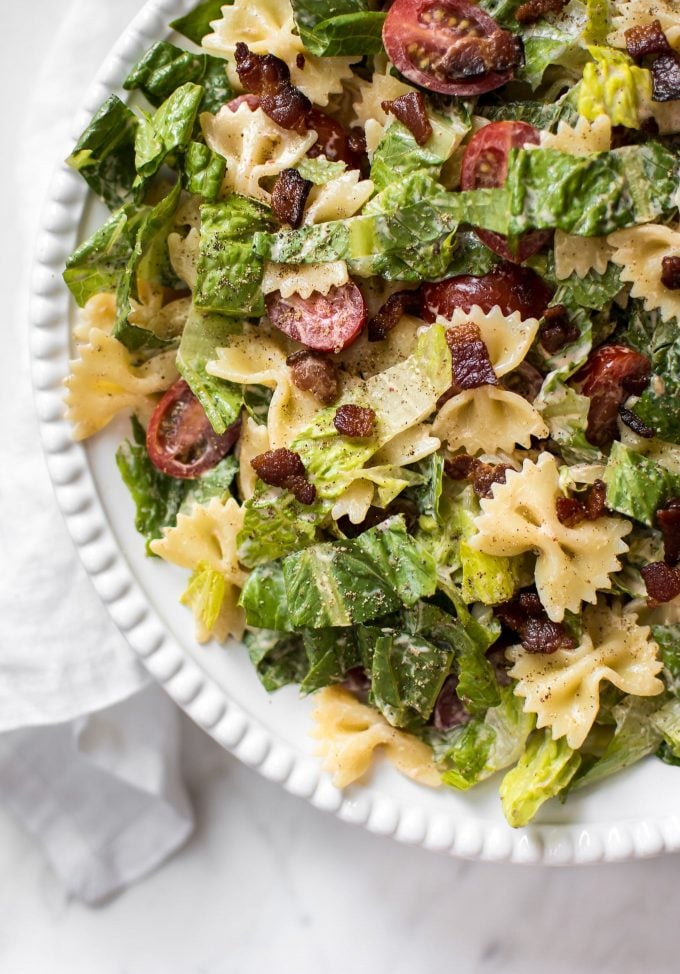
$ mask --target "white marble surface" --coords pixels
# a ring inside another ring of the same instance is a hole
[[[582,869],[551,870],[458,862],[380,839],[321,814],[240,765],[187,723],[185,729],[186,765],[199,820],[195,837],[166,867],[96,911],[68,901],[30,838],[0,809],[0,971],[4,974],[227,974],[268,971],[417,973],[445,968],[460,972],[582,974],[637,974],[643,970],[661,974],[679,969],[674,922],[677,912],[677,858]],[[32,0],[30,8],[4,0],[0,14],[0,83],[4,137],[0,165],[3,219],[0,223],[0,283],[11,313],[23,313],[16,286],[30,257],[27,228],[18,201],[19,178],[12,150],[37,75],[73,0]],[[139,5],[138,0],[91,0],[93,18],[107,4],[120,31]],[[88,44],[87,25],[83,25],[82,42],[75,51],[86,84],[105,51]],[[45,145],[46,158],[61,148]],[[49,78],[53,96],[60,78]],[[16,228],[24,229],[17,247]]]

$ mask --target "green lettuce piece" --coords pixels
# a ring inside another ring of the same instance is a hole
[[[586,309],[598,311],[602,309],[612,301],[621,290],[620,269],[614,263],[609,263],[605,272],[601,274],[592,269],[582,278],[574,274],[560,282],[553,300],[553,304],[564,304],[569,310]]]
[[[229,4],[231,0],[204,0],[198,3],[194,9],[184,16],[171,22],[170,27],[199,46],[203,38],[211,31],[210,23],[221,19],[221,8]]]
[[[136,508],[135,527],[146,539],[146,550],[148,555],[153,555],[150,549],[150,542],[163,536],[163,528],[174,526],[177,515],[184,501],[188,487],[188,481],[175,479],[161,472],[151,462],[147,454],[145,430],[134,415],[131,420],[132,424],[132,441],[123,441],[116,453],[116,463],[122,478],[131,495]]]
[[[220,435],[238,419],[244,402],[244,389],[237,384],[211,375],[206,371],[207,362],[216,357],[216,349],[227,345],[229,336],[241,330],[238,323],[218,315],[204,313],[193,306],[182,334],[176,361],[178,370],[200,402],[215,432]]]
[[[651,723],[655,729],[663,738],[674,758],[680,759],[680,701],[677,697],[666,703],[651,716]]]
[[[190,83],[186,83],[175,90],[161,105],[153,115],[144,114],[138,125],[135,141],[135,164],[137,171],[136,187],[142,187],[158,172],[162,165],[176,154],[184,152],[188,147],[193,133],[197,115],[204,91],[202,86]]]
[[[233,455],[228,455],[212,468],[208,470],[195,479],[187,481],[187,491],[182,506],[181,513],[187,511],[196,504],[201,505],[207,504],[214,497],[218,497],[225,501],[231,494],[231,487],[239,469],[239,463]]]
[[[187,191],[200,197],[207,202],[215,200],[219,196],[226,168],[226,160],[203,143],[197,142],[191,142],[184,157],[181,172],[183,184]]]
[[[523,701],[514,695],[510,686],[499,689],[500,703],[488,710],[484,716],[474,717],[467,725],[455,728],[443,735],[432,730],[427,738],[433,747],[438,766],[442,769],[442,782],[450,787],[465,791],[499,771],[515,763],[523,752],[527,738],[534,728],[535,718],[533,714],[525,714],[522,709]]]
[[[423,483],[410,489],[406,496],[415,502],[420,515],[438,522],[440,514],[440,505],[443,489],[444,465],[444,456],[438,453],[432,453],[415,466],[423,478]]]
[[[111,210],[115,210],[129,199],[136,176],[135,163],[135,138],[139,121],[135,114],[115,95],[111,95],[94,116],[89,125],[79,138],[73,151],[66,161],[68,165],[80,173],[92,190]]]
[[[569,792],[595,783],[630,766],[656,750],[661,740],[661,732],[655,725],[655,712],[659,712],[660,704],[658,698],[643,698],[627,696],[612,709],[617,728],[603,752],[590,764],[585,756],[582,765],[569,786]]]
[[[642,104],[650,102],[652,97],[652,81],[651,72],[635,65],[632,59],[626,54],[611,48],[592,45],[588,49],[594,60],[585,65],[582,80],[576,90],[578,113],[593,122],[602,115],[608,115],[613,125],[618,125],[633,129],[639,129],[641,125],[639,109]]]
[[[664,665],[670,687],[676,694],[680,688],[680,624],[669,624],[652,626],[652,635],[659,647],[659,653]]]
[[[222,202],[201,206],[201,220],[200,243],[194,303],[196,307],[204,311],[237,316],[259,316],[266,312],[261,287],[264,262],[252,250],[251,241],[254,233],[268,229],[271,224],[271,213],[268,207],[256,201],[232,193]]]
[[[583,13],[581,16],[542,18],[530,25],[521,25],[521,35],[524,47],[525,63],[517,72],[517,80],[526,81],[534,91],[541,84],[546,69],[552,65],[560,65],[576,71],[586,58],[581,46],[584,26]],[[576,5],[572,3],[570,7],[572,11]]]
[[[403,517],[397,516],[389,519],[352,540],[345,540],[315,545],[287,556],[282,565],[290,618],[294,627],[319,628],[349,625],[377,618],[434,593],[436,586],[436,570],[434,562],[414,539],[407,533]]]
[[[511,600],[519,584],[518,567],[518,559],[484,554],[471,547],[469,541],[476,533],[475,518],[480,512],[479,502],[472,488],[467,486],[461,493],[451,511],[451,521],[449,528],[458,540],[458,557],[462,573],[461,588],[462,599],[467,603],[478,602],[489,605],[499,604]]]
[[[301,682],[300,690],[301,694],[308,694],[343,680],[348,670],[361,665],[361,657],[355,631],[347,628],[330,629],[304,630],[303,641],[309,668]]]
[[[680,412],[677,406],[677,391],[670,395],[667,386],[664,393],[659,395],[653,390],[646,390],[640,399],[635,405],[633,410],[645,425],[654,430],[656,436],[673,443],[680,443]]]
[[[115,292],[124,275],[133,251],[139,227],[145,220],[149,212],[149,207],[137,207],[133,204],[127,204],[111,215],[105,223],[89,238],[80,245],[67,260],[63,277],[78,305],[82,308],[93,295],[103,292]]]
[[[616,440],[613,444],[603,479],[607,487],[607,507],[636,520],[650,527],[654,527],[656,510],[672,497],[680,496],[680,476],[673,474],[657,463]]]
[[[333,162],[327,159],[325,155],[321,155],[313,158],[305,156],[298,164],[296,168],[301,177],[311,182],[315,185],[324,185],[341,175],[347,169],[346,162],[338,161]]]
[[[436,324],[419,336],[414,353],[402,362],[356,385],[334,406],[321,410],[310,425],[296,436],[290,448],[299,454],[319,497],[325,500],[337,498],[343,491],[354,473],[364,465],[374,453],[398,434],[418,423],[434,410],[437,401],[450,385],[450,356],[443,327]],[[352,403],[373,409],[376,415],[375,429],[371,437],[363,439],[340,436],[333,422],[338,404]],[[405,388],[409,390],[408,396],[403,395]]]
[[[180,603],[192,609],[195,618],[200,639],[204,641],[212,634],[221,612],[227,590],[225,577],[218,571],[205,562],[200,562],[191,575],[187,587],[180,598]]]
[[[646,312],[639,301],[633,301],[624,340],[650,358],[655,378],[634,407],[634,412],[661,438],[672,443],[680,443],[680,411],[676,405],[680,392],[680,339],[677,319],[661,320],[657,311]]]
[[[516,120],[529,123],[540,129],[555,132],[561,120],[573,126],[578,120],[578,114],[572,105],[564,97],[553,103],[547,103],[539,101],[523,101],[501,102],[489,105],[477,105],[476,113],[492,121]]]
[[[178,182],[164,199],[146,213],[137,229],[134,247],[127,263],[124,274],[120,278],[116,292],[116,320],[112,334],[131,351],[163,347],[167,342],[159,339],[150,331],[130,323],[128,317],[132,309],[131,298],[138,298],[138,282],[142,280],[151,283],[173,285],[175,281],[169,260],[167,242],[168,236],[172,228],[181,193],[181,186]]]
[[[411,131],[403,123],[396,121],[389,126],[375,151],[371,168],[370,177],[379,192],[391,184],[402,180],[405,176],[418,171],[426,172],[431,178],[438,179],[443,165],[451,155],[455,146],[459,143],[470,126],[469,122],[455,115],[447,117],[430,111],[428,115],[433,131],[432,135],[424,145],[419,145]]]
[[[362,56],[377,54],[382,50],[382,28],[386,17],[385,13],[372,10],[368,0],[301,0],[291,0],[297,28],[305,48],[316,56]]]
[[[318,502],[312,505],[301,505],[291,493],[259,485],[254,495],[244,506],[244,524],[237,538],[239,559],[248,568],[279,558],[316,542],[320,526],[328,516],[331,505]]]
[[[248,626],[277,631],[290,631],[294,628],[290,618],[281,562],[268,562],[257,567],[250,574],[242,590],[239,602],[246,612],[246,621]]]
[[[601,44],[605,42],[607,37],[611,30],[611,24],[609,0],[586,0],[586,24],[584,34],[585,41],[590,44]]]
[[[286,685],[301,683],[308,671],[308,662],[302,638],[299,634],[291,634],[261,629],[246,632],[244,639],[250,659],[263,686],[268,692],[272,692]]]
[[[505,775],[500,786],[501,802],[506,819],[513,828],[525,826],[532,820],[545,801],[557,795],[567,787],[580,766],[581,755],[569,747],[565,739],[553,741],[548,730],[535,733],[531,736],[517,765]]]
[[[447,271],[447,276],[455,276],[463,274],[472,274],[478,276],[483,276],[489,273],[499,262],[500,258],[482,243],[476,233],[470,229],[460,228],[456,234],[454,241],[454,247]]]
[[[199,110],[215,113],[234,96],[226,74],[226,62],[222,59],[204,53],[198,54],[185,51],[163,40],[153,45],[134,66],[122,85],[127,90],[140,90],[154,107],[158,107],[178,88],[187,83],[201,85],[204,90]]]

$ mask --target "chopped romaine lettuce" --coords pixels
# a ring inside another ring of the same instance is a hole
[[[192,609],[196,621],[199,638],[203,641],[207,640],[214,630],[222,609],[227,590],[225,576],[205,562],[200,562],[191,575],[187,587],[180,598],[180,602]]]
[[[186,83],[175,90],[161,105],[153,115],[144,114],[137,128],[135,142],[135,164],[138,174],[134,186],[143,187],[151,177],[156,174],[165,162],[176,153],[185,151],[190,143],[198,111],[204,92],[203,86],[190,83]]]
[[[191,141],[184,157],[181,174],[184,187],[191,193],[201,197],[205,201],[213,201],[219,196],[226,168],[226,160],[203,143]]]
[[[319,528],[330,512],[330,505],[317,502],[313,505],[301,505],[290,492],[259,485],[253,497],[244,504],[244,525],[238,536],[239,559],[248,568],[279,558],[316,542]]]
[[[572,16],[543,18],[529,25],[521,25],[521,35],[524,47],[525,63],[517,72],[518,80],[526,81],[534,91],[540,85],[547,68],[552,65],[562,65],[576,74],[585,60],[585,53],[582,49],[581,44],[585,24],[582,10],[574,11],[576,5],[572,3],[570,12]]]
[[[103,292],[115,292],[125,272],[133,251],[139,227],[146,219],[150,211],[148,207],[136,207],[132,204],[127,204],[112,214],[106,222],[89,238],[80,245],[67,260],[63,277],[78,305],[82,308],[93,295]]]
[[[220,20],[222,6],[229,5],[230,0],[202,0],[194,9],[184,16],[171,22],[170,27],[200,46],[203,37],[210,33],[211,22]]]
[[[225,60],[206,54],[196,54],[181,49],[163,40],[153,45],[135,65],[125,80],[124,85],[125,90],[139,89],[154,107],[158,107],[178,88],[187,83],[202,85],[204,90],[199,110],[216,113],[223,104],[234,96],[227,77]]]
[[[664,664],[667,684],[677,695],[680,690],[680,624],[655,625],[652,628],[652,635],[659,647],[659,655]]]
[[[233,455],[228,455],[213,467],[202,474],[196,479],[187,481],[187,490],[182,507],[182,512],[186,511],[196,504],[202,505],[206,504],[215,496],[225,501],[230,495],[232,484],[238,472],[239,466],[238,462]]]
[[[580,766],[581,755],[569,747],[564,738],[554,741],[548,730],[534,733],[530,738],[525,749],[516,766],[505,775],[500,786],[501,801],[506,820],[514,828],[526,826],[534,817],[544,802],[562,792],[568,785]]]
[[[112,211],[129,199],[136,175],[135,164],[135,138],[139,122],[137,117],[116,95],[111,95],[96,113],[89,125],[80,137],[66,163],[81,174],[91,188]]]
[[[560,98],[554,103],[546,103],[539,101],[529,101],[501,102],[489,105],[477,105],[476,113],[492,121],[516,120],[526,122],[533,125],[537,128],[553,132],[557,130],[558,124],[563,121],[572,126],[578,119],[578,114],[566,98]]]
[[[651,72],[635,65],[632,59],[625,53],[608,47],[590,46],[588,50],[594,60],[585,65],[582,79],[576,90],[578,113],[591,121],[608,114],[613,125],[636,129],[640,128],[639,111],[641,104],[650,102],[652,97],[652,81]]]
[[[651,716],[651,723],[656,731],[661,735],[674,758],[680,759],[680,701],[677,697],[667,702]]]
[[[251,661],[263,686],[269,693],[291,683],[301,683],[308,669],[308,662],[301,635],[284,633],[262,629],[246,632],[244,639]]]
[[[621,290],[620,269],[610,261],[605,272],[601,274],[592,269],[582,278],[575,273],[560,282],[552,302],[554,304],[562,304],[576,313],[579,309],[601,310],[614,299]]]
[[[304,630],[303,641],[309,668],[301,683],[300,690],[302,694],[312,693],[321,688],[342,681],[349,670],[362,664],[361,657],[355,630],[351,628]]]
[[[206,363],[215,358],[217,348],[227,345],[229,336],[241,330],[239,323],[219,315],[203,313],[193,306],[181,337],[177,358],[177,368],[201,404],[215,432],[221,434],[238,419],[244,400],[244,391],[241,386],[208,374],[206,370]]]
[[[459,116],[452,114],[449,117],[430,111],[428,115],[433,131],[429,140],[423,145],[418,144],[412,132],[401,122],[395,121],[389,126],[374,153],[370,177],[379,192],[389,185],[400,181],[408,174],[421,170],[437,180],[440,174],[442,166],[450,157],[454,150],[470,127],[470,123]]]
[[[291,0],[297,28],[305,48],[316,56],[361,56],[378,54],[382,49],[382,29],[386,14],[372,9],[369,0],[297,0]]]
[[[294,628],[290,619],[282,567],[280,562],[269,562],[255,568],[250,574],[242,590],[239,603],[245,609],[247,625],[258,628],[281,631],[290,631]]]
[[[324,155],[320,155],[312,158],[305,156],[299,163],[296,168],[302,178],[307,180],[315,185],[324,185],[341,175],[347,168],[346,163],[342,161],[330,161]]]
[[[680,496],[680,476],[673,474],[661,465],[626,446],[616,440],[613,445],[603,478],[607,488],[607,507],[641,522],[649,527],[654,527],[656,510],[671,497]]]

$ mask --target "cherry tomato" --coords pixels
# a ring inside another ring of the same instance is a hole
[[[651,370],[650,362],[645,356],[628,346],[612,344],[598,348],[574,377],[575,384],[580,385],[580,391],[590,398],[586,436],[589,442],[599,447],[608,446],[616,436],[618,409],[630,394],[641,394],[648,383]]]
[[[534,126],[523,122],[510,121],[490,123],[477,132],[468,143],[463,158],[461,176],[461,189],[466,190],[485,188],[497,188],[503,186],[507,177],[508,155],[511,148],[519,148],[528,143],[538,145],[540,138],[539,132]],[[544,247],[551,239],[552,231],[531,231],[521,237],[517,254],[512,254],[505,236],[488,230],[477,229],[476,233],[485,245],[506,260],[521,263]]]
[[[361,168],[362,160],[362,155],[352,150],[348,134],[337,121],[318,108],[313,108],[307,113],[306,120],[307,129],[317,132],[318,140],[308,151],[308,156],[312,158],[317,157],[323,153],[330,162],[343,161],[350,169]]]
[[[533,270],[504,261],[485,276],[461,275],[435,283],[427,283],[421,286],[421,317],[428,322],[434,322],[438,315],[450,320],[456,307],[468,313],[472,306],[477,305],[487,314],[496,304],[506,316],[518,310],[523,318],[541,318],[552,297],[552,291]]]
[[[352,343],[359,335],[367,320],[367,311],[363,296],[356,284],[350,282],[340,287],[332,287],[326,296],[316,291],[308,299],[295,294],[283,299],[278,291],[266,297],[267,312],[272,324],[291,338],[312,349],[323,352],[338,352]]]
[[[250,93],[246,93],[238,96],[226,103],[226,106],[231,112],[236,113],[242,104],[246,104],[251,109],[249,110],[254,111],[259,107],[260,103],[259,97]]]
[[[472,96],[497,88],[512,79],[515,67],[523,63],[523,51],[520,39],[500,26],[478,6],[465,0],[395,0],[388,13],[383,29],[383,42],[389,58],[406,78],[429,91],[462,96]]]
[[[193,479],[214,466],[228,453],[237,441],[240,431],[240,421],[236,422],[221,435],[215,433],[200,403],[184,380],[179,378],[156,405],[147,429],[146,444],[149,457],[156,468],[174,478]]]

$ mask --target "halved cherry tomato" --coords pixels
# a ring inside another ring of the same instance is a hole
[[[490,123],[477,132],[468,143],[462,160],[461,187],[464,191],[482,188],[495,188],[503,186],[507,177],[508,155],[511,148],[519,148],[528,143],[539,144],[540,133],[534,126],[523,122],[509,121]],[[505,236],[488,230],[476,229],[477,235],[484,244],[504,259],[520,264],[544,247],[551,239],[552,231],[531,231],[521,237],[517,254],[512,254]]]
[[[497,88],[512,79],[515,68],[523,63],[523,50],[520,38],[504,29],[478,6],[465,0],[395,0],[388,13],[383,29],[383,42],[389,58],[406,78],[428,90],[448,94],[471,96]]]
[[[494,306],[498,305],[505,316],[518,310],[523,318],[541,318],[552,297],[552,291],[533,270],[504,261],[485,276],[461,275],[435,283],[426,283],[421,286],[421,317],[428,322],[434,322],[439,315],[449,320],[457,307],[467,312],[476,304],[487,314]]]
[[[156,405],[147,429],[146,444],[149,457],[156,468],[174,478],[193,479],[216,465],[231,449],[238,439],[240,431],[240,421],[236,422],[221,435],[215,433],[200,403],[184,380],[179,378]]]
[[[272,324],[291,338],[312,349],[323,352],[338,352],[352,343],[359,335],[367,320],[367,309],[362,293],[352,281],[340,287],[332,287],[326,296],[316,291],[308,298],[303,298],[296,294],[284,299],[278,291],[266,297],[267,312]]]
[[[353,151],[350,145],[348,133],[344,129],[336,120],[318,108],[313,108],[307,113],[306,120],[307,129],[317,132],[318,140],[308,151],[308,156],[313,158],[323,154],[331,162],[339,161],[344,162],[350,169],[360,169],[362,165],[362,154]]]
[[[649,381],[651,366],[648,358],[628,346],[612,344],[603,346],[596,350],[573,378],[574,383],[579,386],[582,394],[590,398],[586,436],[589,442],[600,447],[608,446],[616,436],[618,409],[629,395],[642,393]]]

